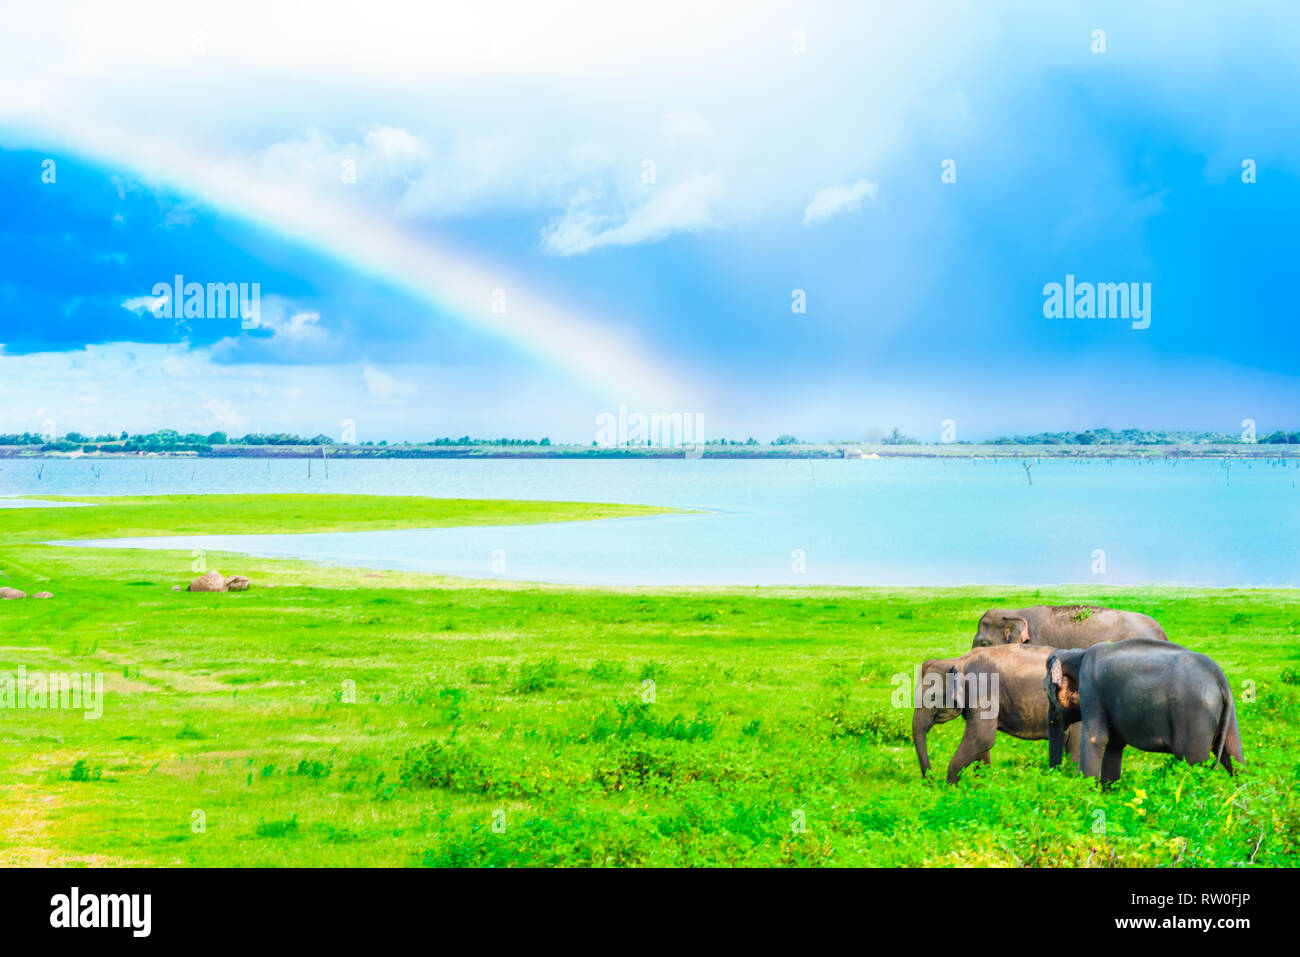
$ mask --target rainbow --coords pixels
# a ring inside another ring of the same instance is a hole
[[[125,169],[147,182],[157,183],[235,217],[257,225],[386,284],[473,328],[483,330],[548,366],[564,372],[576,384],[604,398],[658,407],[680,404],[694,390],[632,335],[551,301],[529,289],[526,283],[494,264],[478,261],[345,199],[329,200],[283,183],[267,181],[253,165],[224,157],[201,155],[166,139],[131,136],[105,128],[90,130],[78,129],[74,142],[54,130],[27,129],[45,146],[52,146],[97,165]]]

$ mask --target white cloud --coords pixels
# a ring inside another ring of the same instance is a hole
[[[260,223],[333,258],[362,275],[397,287],[450,317],[504,339],[545,366],[565,369],[571,386],[638,401],[688,406],[705,377],[691,376],[682,362],[665,362],[623,324],[609,323],[537,292],[537,285],[468,250],[455,249],[428,234],[404,228],[383,205],[347,199],[338,186],[330,194],[303,184],[264,178],[241,157],[218,150],[201,150],[175,136],[153,137],[90,121],[74,130],[46,131],[55,145],[92,154],[100,160],[135,170],[144,180],[200,194],[212,207]],[[509,290],[509,314],[492,309],[493,292],[500,287]],[[238,347],[238,339],[218,343],[228,359]],[[317,358],[324,350],[296,350],[303,359]],[[0,123],[4,120],[5,99],[0,99]],[[302,323],[299,330],[305,334],[311,323]]]
[[[365,134],[364,144],[373,156],[389,167],[400,169],[427,158],[428,150],[420,140],[404,129],[383,125],[373,127]]]
[[[193,369],[189,362],[178,356],[174,355],[170,355],[162,360],[161,368],[165,375],[174,378],[184,378],[193,375]]]
[[[667,144],[672,147],[683,145],[697,146],[702,143],[710,143],[714,133],[714,126],[706,116],[694,111],[673,111],[664,116],[664,133]]]
[[[320,326],[320,313],[315,311],[294,309],[289,303],[280,308],[273,302],[273,308],[263,311],[259,319],[259,327],[272,330],[273,338],[296,342],[318,342],[324,340],[327,336],[326,330]]]
[[[281,182],[308,183],[318,189],[360,191],[374,194],[394,184],[400,185],[419,173],[432,158],[429,148],[416,136],[404,129],[388,126],[373,126],[359,140],[339,142],[318,128],[311,128],[302,135],[272,144],[263,151],[260,160],[261,174]],[[345,163],[349,175],[345,178]]]
[[[235,410],[232,404],[227,400],[207,397],[203,403],[203,408],[209,412],[213,422],[223,430],[240,429],[243,425],[243,419]]]
[[[587,252],[605,246],[660,241],[674,232],[703,230],[720,226],[716,208],[726,192],[723,181],[718,174],[695,177],[674,186],[654,188],[650,198],[629,213],[620,215],[602,207],[602,203],[589,191],[580,192],[573,200],[566,215],[548,225],[542,232],[543,249],[564,256]]]
[[[442,434],[549,436],[555,441],[590,442],[593,415],[602,408],[591,396],[563,391],[561,374],[532,368],[522,359],[505,360],[512,400],[504,410],[500,403],[463,401],[503,371],[501,366],[413,364],[366,369],[367,364],[317,365],[226,364],[213,361],[210,349],[179,349],[174,345],[117,343],[64,352],[0,356],[0,433],[42,430],[49,419],[60,433],[71,430],[94,434],[174,428],[184,432],[286,432],[339,435],[341,420],[354,419],[361,437],[377,439],[430,439]],[[189,376],[175,379],[162,371],[168,357],[184,360],[192,370]],[[436,424],[425,415],[413,420],[406,394],[419,396],[418,407],[440,409]],[[390,393],[385,397],[374,395],[372,388]]]
[[[860,210],[864,198],[876,199],[878,189],[878,183],[862,179],[849,186],[833,186],[823,188],[817,191],[806,208],[802,222],[805,226],[824,221],[843,213]]]
[[[317,362],[332,356],[338,361],[350,358],[343,349],[343,342],[322,326],[320,312],[302,308],[290,300],[278,295],[261,296],[257,330],[271,332],[270,336],[238,334],[224,337],[211,345],[212,356],[221,362],[248,362],[271,361]]]
[[[568,0],[537,7],[526,2],[416,6],[374,0],[360,16],[350,3],[320,0],[311,19],[257,0],[227,0],[218,19],[165,2],[139,0],[123,12],[78,5],[75,17],[16,9],[6,26],[13,50],[0,49],[0,119],[50,117],[77,144],[107,117],[145,153],[158,115],[171,117],[170,136],[217,160],[251,161],[260,176],[298,194],[361,200],[376,216],[435,217],[504,213],[563,216],[554,241],[567,251],[658,240],[675,231],[729,226],[772,211],[784,215],[824,183],[842,180],[846,158],[881,161],[911,133],[942,127],[942,114],[919,108],[969,84],[969,51],[994,51],[998,27],[982,18],[918,9],[886,14],[850,2],[796,9],[782,0],[702,5],[688,0],[660,0],[653,18],[632,7]],[[646,157],[659,166],[659,196],[631,195]],[[619,199],[608,206],[562,214],[581,190]],[[789,46],[792,27],[806,29],[816,52],[796,57]],[[693,192],[709,181],[726,183],[727,196],[702,199]],[[357,182],[341,183],[340,163],[355,161]],[[933,69],[904,70],[920,49]],[[203,37],[202,56],[194,55],[194,37]],[[266,97],[268,79],[280,92]]]
[[[137,0],[123,10],[54,1],[54,12],[19,5],[7,14],[0,42],[0,123],[10,144],[77,154],[151,187],[166,187],[322,253],[364,276],[400,288],[443,314],[499,337],[543,368],[564,369],[568,387],[656,407],[698,408],[718,382],[701,357],[669,357],[627,317],[592,314],[546,296],[509,265],[516,248],[507,239],[494,261],[477,247],[451,248],[428,220],[455,216],[496,217],[501,224],[546,223],[541,248],[562,256],[797,216],[817,188],[884,165],[908,142],[940,131],[917,119],[917,104],[971,83],[971,58],[995,55],[1004,42],[991,19],[913,7],[885,13],[850,1],[794,8],[781,0],[701,4],[688,0],[661,0],[650,17],[637,7],[579,0],[426,6],[373,0],[360,16],[352,3],[321,0],[306,19],[297,6],[226,0],[218,18],[163,0]],[[810,54],[793,55],[790,31],[797,26],[810,35]],[[313,362],[330,350],[298,341],[292,357]],[[491,293],[498,287],[509,291],[509,315],[491,312]],[[339,164],[356,159],[357,183],[342,182]],[[642,161],[656,162],[657,184],[641,183]],[[910,69],[919,49],[934,69]]]
[[[386,373],[368,365],[363,368],[363,379],[366,388],[370,395],[376,398],[385,399],[414,396],[418,390],[414,384],[402,381]]]
[[[1105,68],[1154,92],[1182,136],[1226,163],[1244,137],[1293,170],[1297,159],[1285,109],[1264,111],[1239,130],[1234,112],[1205,108],[1206,98],[1247,49],[1259,63],[1281,62],[1296,42],[1296,19],[1278,8],[1215,24],[1208,13],[1115,7],[1110,32],[1162,41],[1095,59],[1087,51],[1088,24],[1050,4],[1013,3],[1005,15],[925,0],[887,8],[853,2],[816,4],[660,2],[650,17],[638,6],[575,2],[442,5],[320,3],[304,18],[299,5],[227,0],[218,17],[166,0],[117,6],[54,2],[6,8],[0,39],[0,119],[7,147],[64,151],[121,171],[130,183],[170,186],[316,250],[370,278],[397,286],[444,312],[499,335],[549,368],[622,401],[634,392],[655,408],[690,407],[699,382],[718,381],[663,355],[616,323],[537,296],[503,263],[440,244],[425,218],[501,215],[494,223],[546,223],[545,248],[562,255],[754,222],[820,221],[825,184],[851,184],[866,169],[883,179],[906,150],[935,148],[934,158],[960,154],[972,131],[1013,153],[1001,136],[1018,132],[1017,91],[1036,89],[1037,80]],[[510,292],[509,316],[484,315],[490,291],[500,285]],[[349,368],[346,401],[365,401],[366,383]],[[307,335],[317,323],[289,315],[285,335]],[[791,55],[792,28],[807,29],[809,53]],[[358,159],[358,183],[341,183],[339,163]],[[658,184],[640,184],[641,161],[656,160]],[[426,397],[445,381],[413,373]],[[65,395],[34,372],[32,382],[60,401]],[[304,406],[331,396],[309,389]],[[143,296],[127,308],[150,308]]]
[[[157,315],[165,304],[171,300],[171,294],[159,296],[140,296],[128,298],[121,303],[123,307],[138,314],[149,312]]]

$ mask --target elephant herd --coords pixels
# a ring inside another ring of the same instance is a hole
[[[925,740],[933,725],[963,717],[966,731],[948,767],[947,780],[955,784],[964,768],[976,761],[987,762],[998,731],[1023,739],[1049,741],[1049,766],[1058,766],[1066,749],[1078,763],[1081,773],[1107,783],[1119,779],[1123,747],[1170,754],[1193,763],[1212,759],[1233,774],[1233,759],[1244,760],[1231,689],[1223,672],[1211,658],[1170,643],[1162,627],[1149,615],[1101,607],[1074,605],[989,610],[981,617],[971,650],[960,657],[923,662],[913,716],[913,738],[923,778],[931,767]]]

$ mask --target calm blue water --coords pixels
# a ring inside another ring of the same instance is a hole
[[[628,502],[705,509],[705,514],[534,526],[316,535],[217,536],[132,542],[133,547],[200,548],[470,576],[603,584],[873,584],[906,585],[1103,583],[1107,584],[1294,585],[1300,582],[1300,467],[1238,462],[1229,471],[1218,461],[1169,463],[1041,461],[1032,468],[1033,485],[1015,461],[709,461],[408,460],[331,462],[327,480],[317,459],[309,480],[305,460],[135,460],[0,460],[0,495],[60,494],[79,495],[247,492],[360,493]],[[1094,571],[1096,550],[1104,551],[1105,571]]]

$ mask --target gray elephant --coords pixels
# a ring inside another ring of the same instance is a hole
[[[987,762],[998,731],[1023,739],[1039,741],[1048,737],[1049,702],[1042,689],[1042,677],[1051,648],[1018,644],[976,649],[958,658],[928,660],[922,664],[915,698],[912,727],[913,738],[923,778],[931,768],[926,743],[927,734],[934,725],[962,716],[965,720],[965,734],[946,771],[948,783],[956,783],[962,770],[976,760]],[[1078,727],[1071,728],[1066,740],[1072,755],[1077,751]]]
[[[1147,638],[1168,642],[1165,631],[1154,618],[1145,614],[1089,605],[1035,606],[1016,610],[990,609],[980,618],[972,648],[1012,643],[1026,643],[1066,649],[1086,648],[1098,643],[1134,638]]]
[[[1137,639],[1114,643],[1099,644],[1087,649],[1053,650],[1047,659],[1043,685],[1050,703],[1049,730],[1049,764],[1059,765],[1065,730],[1074,722],[1081,722],[1082,741],[1078,759],[1081,773],[1109,784],[1120,777],[1123,747],[1130,746],[1149,752],[1169,753],[1194,764],[1212,759],[1233,774],[1232,760],[1244,761],[1232,693],[1224,673],[1211,658],[1165,641]]]

